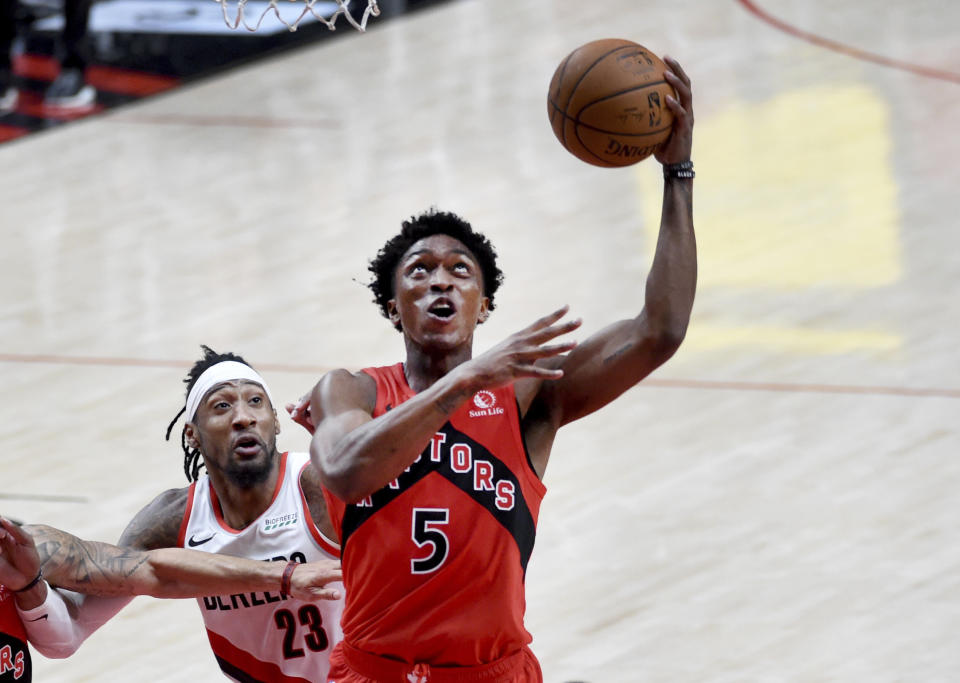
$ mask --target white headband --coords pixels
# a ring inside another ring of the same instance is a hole
[[[223,361],[210,367],[202,373],[188,394],[186,405],[186,421],[192,422],[202,400],[212,387],[224,382],[238,380],[248,380],[259,384],[263,389],[271,403],[274,407],[273,400],[268,387],[262,377],[254,370],[246,364],[235,361]]]

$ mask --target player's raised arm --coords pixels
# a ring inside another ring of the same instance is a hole
[[[561,371],[538,365],[537,361],[567,352],[576,345],[571,341],[548,343],[580,326],[579,319],[557,323],[566,312],[566,306],[536,321],[478,357],[462,363],[408,400],[375,419],[376,389],[374,381],[364,373],[352,374],[344,370],[331,372],[318,383],[312,395],[310,413],[316,426],[311,444],[311,456],[326,486],[345,502],[355,502],[386,485],[401,474],[420,454],[454,411],[479,390],[500,387],[521,378],[554,379],[562,375]]]
[[[692,213],[692,166],[690,159],[692,144],[693,113],[690,80],[676,61],[668,57],[666,78],[677,92],[677,97],[667,96],[667,105],[675,116],[671,137],[655,154],[664,167],[664,195],[659,235],[653,262],[647,278],[643,307],[636,318],[615,323],[584,341],[558,364],[565,371],[562,379],[540,385],[538,398],[557,426],[573,421],[602,407],[633,386],[674,354],[685,336],[692,309],[696,283],[697,265]]]

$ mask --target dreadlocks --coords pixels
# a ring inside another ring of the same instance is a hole
[[[235,361],[250,366],[241,356],[231,353],[218,354],[206,345],[201,345],[204,354],[203,358],[193,365],[184,381],[186,385],[186,395],[188,396],[193,387],[202,374],[210,367],[224,361]],[[198,479],[200,469],[203,465],[200,449],[196,448],[190,448],[186,439],[186,424],[181,432],[181,446],[184,453],[184,472],[189,482],[193,482]],[[186,406],[179,411],[166,430],[166,440],[170,440],[171,433],[175,424],[186,411]]]

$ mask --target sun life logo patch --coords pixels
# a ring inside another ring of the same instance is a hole
[[[469,417],[479,417],[501,415],[504,413],[504,409],[496,405],[497,401],[496,396],[493,392],[486,390],[481,390],[474,395],[473,400],[473,405],[478,409],[469,411]]]

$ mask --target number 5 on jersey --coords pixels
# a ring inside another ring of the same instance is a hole
[[[429,573],[434,571],[442,565],[446,559],[449,551],[449,544],[447,536],[438,528],[449,523],[449,510],[441,508],[414,508],[412,518],[412,539],[418,548],[430,547],[430,552],[427,556],[411,560],[411,573],[416,574]]]

